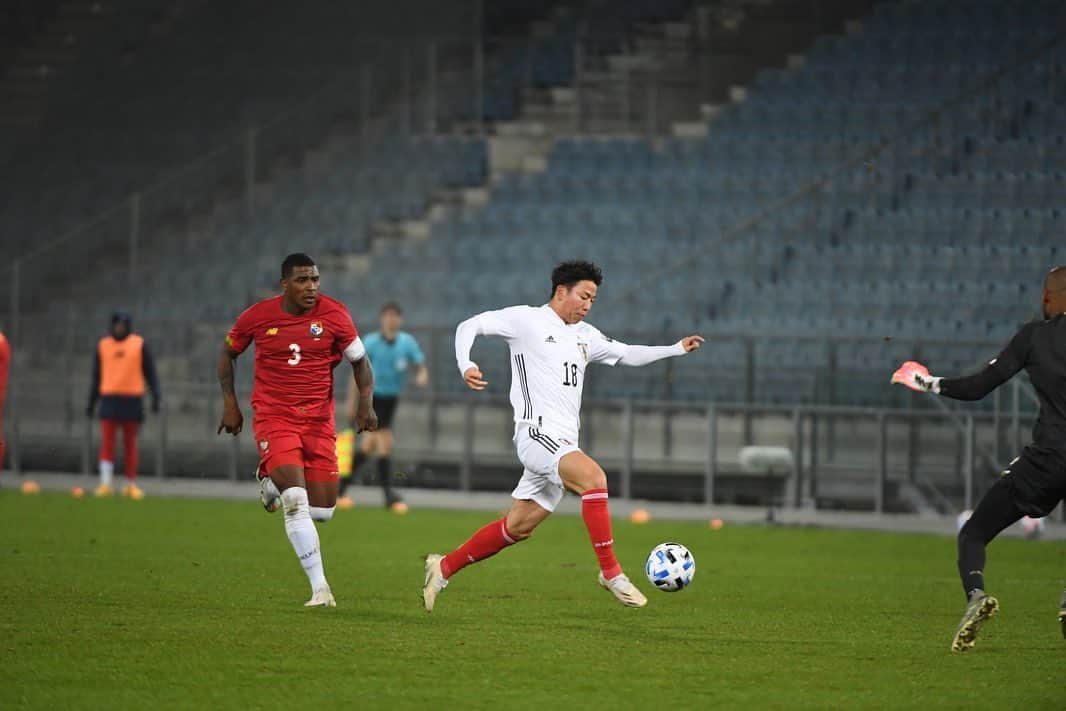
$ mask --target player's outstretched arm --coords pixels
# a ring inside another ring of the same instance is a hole
[[[972,401],[981,399],[1014,376],[1027,363],[1032,324],[1022,328],[1000,354],[979,371],[971,375],[954,378],[933,377],[925,366],[915,361],[906,361],[894,373],[890,382],[901,384],[917,392],[930,392],[957,400]]]
[[[217,365],[217,373],[223,396],[223,414],[218,430],[218,435],[224,431],[232,435],[238,435],[243,427],[243,416],[240,409],[235,390],[234,363],[239,354],[232,350],[227,342],[221,349]]]
[[[705,340],[701,335],[690,335],[669,346],[659,346],[625,345],[618,363],[622,365],[637,367],[646,365],[665,358],[684,355],[699,349]]]
[[[928,392],[959,400],[969,401],[980,400],[1009,379],[994,363],[987,366],[973,375],[950,379],[931,375],[927,367],[915,361],[907,361],[896,370],[890,382],[900,384],[917,392]]]

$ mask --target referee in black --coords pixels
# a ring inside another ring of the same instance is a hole
[[[892,380],[919,392],[930,392],[958,400],[979,400],[1023,369],[1027,372],[1038,396],[1040,407],[1031,442],[1009,466],[981,500],[958,536],[958,566],[968,606],[951,645],[953,651],[966,651],[974,645],[980,626],[998,610],[998,600],[985,592],[984,571],[986,545],[1003,530],[1024,516],[1043,517],[1049,514],[1066,495],[1066,266],[1052,269],[1045,278],[1042,299],[1044,320],[1031,322],[1021,328],[1003,351],[982,370],[970,376],[955,378],[935,378],[919,363],[908,361],[894,374]],[[1064,589],[1058,616],[1064,639],[1066,635],[1066,593]]]

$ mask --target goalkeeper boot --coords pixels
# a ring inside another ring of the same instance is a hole
[[[978,589],[973,592],[969,603],[955,634],[951,647],[952,651],[959,652],[967,651],[974,646],[978,632],[983,623],[989,619],[998,611],[999,605],[998,601],[995,597],[987,595],[983,590]]]

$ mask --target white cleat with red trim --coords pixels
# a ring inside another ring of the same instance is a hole
[[[630,581],[626,575],[622,574],[607,580],[600,571],[598,577],[598,581],[600,586],[609,591],[625,606],[637,608],[644,607],[647,603],[647,599],[641,591]]]

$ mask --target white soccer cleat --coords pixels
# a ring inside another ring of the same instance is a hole
[[[647,603],[647,599],[641,591],[623,574],[615,577],[608,581],[600,571],[598,577],[598,581],[600,586],[609,591],[625,606],[637,608],[644,607]]]
[[[305,607],[315,607],[319,606],[328,607],[336,607],[336,602],[329,586],[325,585],[314,592],[310,600],[305,603]]]
[[[280,493],[275,485],[269,476],[262,475],[259,468],[256,469],[255,476],[259,483],[260,491],[260,500],[263,507],[268,513],[272,513],[278,510],[281,506],[281,500]]]
[[[425,577],[422,592],[424,607],[428,613],[433,611],[437,595],[447,586],[448,581],[443,575],[441,569],[441,562],[444,556],[437,554],[428,554],[425,560]]]

